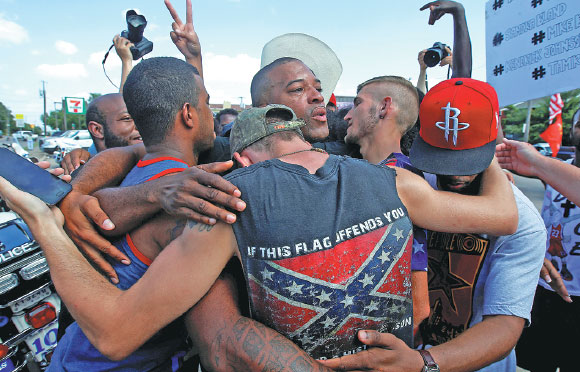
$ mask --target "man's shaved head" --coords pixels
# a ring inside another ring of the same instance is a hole
[[[258,107],[265,106],[272,103],[270,100],[270,94],[273,84],[269,74],[275,67],[291,62],[301,62],[300,60],[290,57],[284,57],[276,60],[260,69],[253,78],[251,84],[251,91],[252,107]]]
[[[291,108],[299,119],[303,119],[306,124],[301,130],[304,136],[308,141],[315,142],[324,140],[328,135],[328,129],[325,104],[320,81],[314,74],[311,69],[298,59],[289,57],[283,57],[262,68],[254,77],[251,85],[252,107],[260,107],[270,104],[281,104]]]
[[[101,124],[106,124],[106,114],[103,112],[102,105],[106,102],[112,101],[120,98],[122,101],[122,95],[119,93],[113,93],[109,94],[102,95],[92,100],[87,109],[86,114],[86,122],[94,121]]]
[[[398,76],[380,76],[368,80],[360,84],[357,88],[357,95],[363,88],[367,87],[367,91],[373,96],[375,101],[379,102],[387,96],[391,97],[398,110],[398,114],[396,120],[397,125],[402,135],[414,125],[417,119],[419,111],[419,100],[416,88],[407,80]]]

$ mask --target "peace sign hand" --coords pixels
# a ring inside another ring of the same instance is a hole
[[[186,0],[186,22],[184,25],[183,23],[169,0],[165,0],[165,4],[171,15],[174,21],[171,26],[173,30],[170,34],[171,39],[178,49],[184,56],[188,63],[196,65],[197,68],[201,67],[201,63],[198,65],[192,62],[195,60],[201,59],[201,45],[197,34],[195,31],[192,18],[192,7],[191,0]]]

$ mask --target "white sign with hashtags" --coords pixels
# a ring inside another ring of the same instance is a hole
[[[577,77],[580,75],[580,0],[489,0],[486,4],[486,52],[487,82],[497,90],[500,107],[562,92],[580,87]]]

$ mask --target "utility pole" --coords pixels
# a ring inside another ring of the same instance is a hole
[[[64,100],[64,98],[61,102],[62,109],[63,113],[63,119],[64,123],[63,130],[66,131],[67,131],[67,123],[66,108],[66,104]]]
[[[59,130],[58,121],[58,112],[56,107],[57,105],[58,104],[62,102],[54,101],[53,104],[54,104],[55,120],[55,130]]]
[[[46,83],[43,79],[42,82],[42,89],[41,93],[40,93],[43,98],[44,106],[44,129],[44,135],[46,136],[47,117],[46,104],[46,96],[45,83]]]
[[[531,122],[532,104],[532,100],[529,100],[528,103],[526,121],[524,125],[524,131],[523,142],[528,142],[529,138],[529,134]]]
[[[245,109],[245,104],[243,102],[243,96],[241,96],[237,98],[240,98],[240,107],[242,110]]]

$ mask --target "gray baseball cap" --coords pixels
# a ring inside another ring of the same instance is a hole
[[[232,157],[235,152],[239,153],[249,146],[263,138],[275,133],[285,131],[295,131],[303,138],[300,128],[305,125],[304,120],[298,119],[294,113],[289,107],[283,105],[274,104],[263,107],[253,108],[241,112],[234,123],[230,133],[230,148]],[[277,114],[276,116],[287,116],[289,120],[278,121],[274,122],[268,122],[268,115]]]

